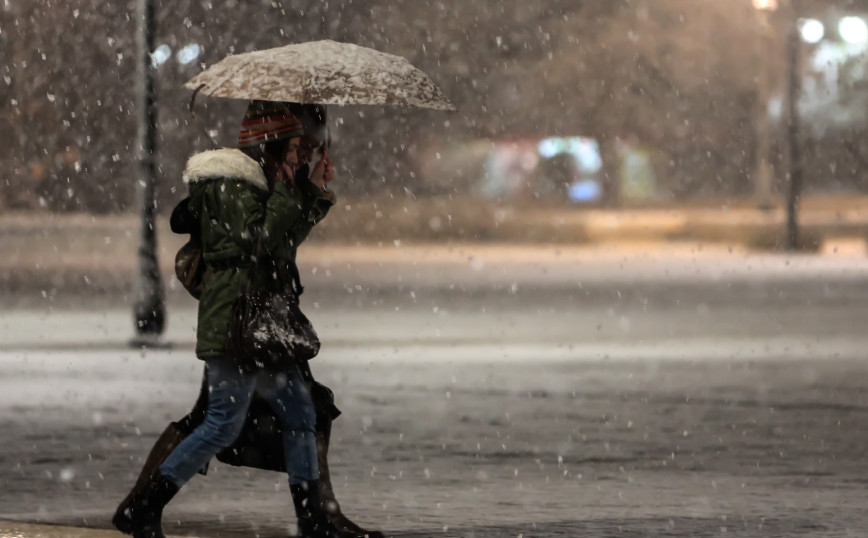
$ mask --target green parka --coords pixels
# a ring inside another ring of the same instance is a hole
[[[295,187],[282,182],[277,182],[270,193],[264,173],[258,163],[237,149],[220,149],[197,154],[189,159],[183,177],[189,188],[190,202],[188,207],[199,223],[203,248],[203,258],[213,272],[199,300],[196,354],[199,359],[224,356],[233,304],[246,280],[251,256],[261,233],[264,263],[260,262],[271,278],[265,279],[279,289],[288,289],[291,285],[297,247],[303,242],[314,225],[324,218],[336,199],[331,191],[320,188],[304,179]]]

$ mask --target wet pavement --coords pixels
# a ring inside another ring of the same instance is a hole
[[[368,284],[343,295],[340,286],[311,288],[312,317],[324,336],[323,354],[311,363],[318,378],[334,389],[344,414],[336,421],[331,456],[333,481],[345,512],[362,524],[386,529],[391,536],[464,538],[586,536],[782,537],[865,536],[868,438],[868,334],[864,330],[865,290],[859,272],[804,259],[812,271],[786,273],[786,263],[737,278],[666,278],[662,268],[656,278],[585,277],[580,295],[561,266],[545,277],[504,275],[495,284],[452,275],[462,294],[425,276],[406,289],[381,288],[374,277],[363,277]],[[147,351],[127,349],[129,313],[122,308],[68,304],[47,308],[37,303],[0,314],[0,439],[5,447],[0,454],[0,537],[121,536],[109,530],[111,512],[132,482],[151,444],[167,422],[184,414],[195,398],[201,366],[192,356],[193,308],[177,299],[170,310],[172,349]],[[214,464],[206,477],[196,476],[166,509],[165,528],[173,536],[276,538],[293,534],[293,518],[285,476]],[[698,259],[699,274],[710,275],[722,264]]]
[[[868,393],[863,386],[868,368],[862,359],[816,349],[812,358],[790,359],[783,355],[724,358],[721,341],[712,355],[703,343],[692,358],[665,359],[666,345],[657,345],[646,359],[608,358],[576,350],[572,360],[536,358],[529,350],[471,358],[442,346],[404,354],[394,348],[336,349],[316,367],[321,379],[334,388],[344,415],[336,422],[332,464],[337,492],[346,512],[363,524],[383,526],[397,536],[495,537],[499,536],[858,536],[867,521],[863,505],[868,475],[864,468]],[[144,353],[102,350],[88,353],[22,351],[0,354],[4,391],[2,482],[15,495],[2,495],[0,519],[108,529],[108,518],[164,423],[184,412],[195,394],[198,372],[183,350]],[[285,536],[291,534],[291,510],[284,478],[275,473],[237,469],[215,463],[207,477],[196,477],[167,509],[166,528],[176,536]],[[27,528],[19,536],[42,536]]]

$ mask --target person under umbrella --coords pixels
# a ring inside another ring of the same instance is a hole
[[[138,538],[164,538],[161,526],[162,511],[178,490],[209,462],[212,457],[232,444],[241,432],[254,390],[260,394],[280,421],[285,462],[301,537],[314,538],[326,537],[361,538],[370,533],[335,527],[323,502],[317,457],[316,415],[303,368],[295,367],[276,373],[240,369],[226,348],[233,302],[244,282],[244,269],[260,237],[272,267],[285,268],[275,272],[278,285],[297,290],[296,248],[334,204],[334,194],[325,186],[329,171],[328,158],[316,163],[306,181],[296,181],[297,153],[303,132],[301,123],[285,103],[253,101],[248,108],[239,139],[239,149],[214,150],[192,156],[183,176],[190,189],[189,209],[200,225],[204,259],[213,272],[200,297],[196,355],[206,362],[208,390],[206,419],[180,442],[113,521],[119,530]]]
[[[263,398],[254,392],[242,432],[233,444],[217,454],[217,459],[224,463],[286,473],[279,421]],[[340,410],[334,405],[334,395],[329,388],[314,380],[309,368],[304,372],[313,401],[316,413],[316,438],[322,500],[334,528],[364,535],[370,538],[384,538],[382,532],[361,527],[346,516],[338,502],[331,482],[328,459],[332,421],[340,415]],[[145,486],[152,475],[176,446],[204,421],[208,402],[208,388],[207,373],[203,372],[203,379],[196,403],[189,413],[166,427],[152,447],[132,489],[116,508],[113,520],[122,523],[128,518],[124,513],[135,495]],[[329,144],[326,109],[324,105],[287,103],[294,115],[302,121],[304,132],[299,150],[300,166],[295,175],[296,183],[308,181],[315,153],[320,155]],[[174,233],[189,235],[198,248],[200,243],[198,222],[189,210],[189,198],[185,198],[175,207],[169,222]],[[203,265],[191,283],[188,276],[179,275],[180,280],[195,298],[199,298],[203,281],[207,280]],[[327,184],[332,179],[333,167],[325,168],[324,178]]]

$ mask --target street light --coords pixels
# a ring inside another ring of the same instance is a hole
[[[799,26],[799,9],[798,0],[789,0],[789,10],[790,14],[787,41],[787,87],[788,123],[787,128],[788,154],[788,189],[786,201],[786,248],[790,251],[796,251],[800,249],[801,245],[798,223],[798,216],[803,180],[800,137],[800,121],[798,109],[798,105],[801,92],[801,80],[800,63],[802,40],[802,35]]]
[[[800,21],[799,26],[800,33],[802,38],[806,43],[813,44],[819,43],[825,35],[825,28],[822,22],[818,20],[808,18],[810,19],[804,19]]]
[[[839,22],[838,28],[841,38],[846,42],[852,44],[863,44],[868,42],[868,25],[861,17],[853,16],[845,16]]]
[[[786,249],[793,251],[799,248],[800,242],[797,216],[802,187],[802,173],[799,134],[798,104],[801,87],[799,64],[804,27],[799,25],[799,9],[798,0],[788,0],[786,6],[787,16],[787,44],[786,51],[787,81],[786,99],[787,105],[787,167],[788,187],[786,199]],[[756,123],[757,135],[757,162],[755,174],[755,190],[761,207],[770,207],[771,176],[772,172],[769,159],[770,135],[768,112],[769,78],[769,69],[766,63],[760,77],[760,95],[758,102]],[[778,0],[753,0],[753,5],[762,17],[764,36],[769,40],[770,28],[770,14],[778,8]],[[813,33],[812,37],[816,37],[817,30],[816,26],[808,31]],[[760,58],[766,59],[765,54],[760,54]]]
[[[753,0],[753,5],[757,10],[766,11],[773,11],[777,9],[778,5],[777,0]]]
[[[152,0],[138,0],[138,45],[140,60],[137,90],[137,105],[139,116],[137,148],[138,155],[138,197],[141,213],[141,233],[138,254],[138,274],[135,293],[136,301],[134,305],[135,335],[130,344],[137,347],[162,345],[159,340],[165,326],[165,309],[161,279],[156,250],[156,203],[155,190],[156,112],[153,74],[156,67],[155,59],[166,54],[154,54],[154,9]]]

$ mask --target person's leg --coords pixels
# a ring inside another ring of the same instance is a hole
[[[232,360],[221,358],[207,360],[208,392],[208,405],[205,419],[169,456],[159,468],[160,473],[180,488],[206,465],[215,454],[232,443],[241,431],[254,387],[256,382],[255,374],[241,371]]]
[[[130,521],[124,514],[135,496],[143,490],[159,467],[178,445],[204,421],[207,409],[208,397],[208,387],[207,372],[203,369],[202,381],[196,403],[191,411],[179,420],[169,423],[152,447],[132,489],[117,507],[112,520],[116,527],[129,529]],[[204,473],[204,469],[199,472]]]
[[[258,392],[269,404],[282,425],[284,454],[290,485],[316,480],[319,476],[316,447],[316,415],[308,387],[297,370],[275,374],[262,372],[257,381]]]
[[[186,434],[176,427],[176,423],[172,422],[166,428],[156,441],[147,457],[144,465],[132,489],[118,505],[112,518],[112,522],[120,531],[128,534],[133,532],[133,521],[128,510],[134,501],[152,481],[154,475],[167,456],[180,444]]]
[[[207,371],[209,396],[206,420],[179,444],[151,477],[141,492],[136,495],[120,517],[113,521],[118,529],[137,538],[165,538],[160,525],[163,509],[185,483],[194,475],[221,449],[231,444],[240,432],[255,383],[255,375],[241,372],[233,362],[227,359],[207,360]]]
[[[261,395],[268,401],[281,423],[283,430],[283,444],[290,490],[298,523],[298,535],[303,538],[317,538],[329,536],[321,499],[316,448],[316,415],[307,384],[295,368],[289,371],[273,374],[264,372],[257,385]]]
[[[366,538],[367,534],[361,528],[351,529],[335,525],[326,505],[318,466],[316,428],[317,417],[308,384],[297,369],[291,371],[268,376],[258,384],[262,394],[270,404],[283,425],[283,441],[291,494],[298,522],[298,533],[301,538]]]
[[[321,499],[324,507],[333,526],[341,532],[350,532],[363,535],[369,538],[384,538],[382,531],[367,529],[357,524],[345,515],[337,499],[332,485],[328,457],[333,420],[341,414],[340,410],[335,406],[333,392],[326,386],[314,380],[310,373],[308,386],[316,413],[316,432],[317,454]]]
[[[207,365],[203,369],[203,374],[199,392],[194,406],[188,414],[174,423],[175,427],[184,433],[185,437],[189,435],[200,425],[204,422],[207,413],[209,398],[209,385]]]

